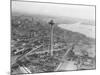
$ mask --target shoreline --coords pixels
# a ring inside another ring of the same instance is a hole
[[[57,26],[63,29],[68,30],[69,30],[73,32],[77,32],[82,34],[90,38],[96,39],[95,38],[95,26],[88,25],[78,24],[60,24]]]

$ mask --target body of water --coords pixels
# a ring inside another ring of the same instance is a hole
[[[58,26],[64,29],[69,30],[71,31],[80,33],[86,35],[86,36],[91,38],[95,38],[95,26],[91,25],[86,25],[80,24],[76,23],[78,24],[59,24]]]

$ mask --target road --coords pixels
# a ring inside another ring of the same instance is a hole
[[[65,62],[59,65],[61,66],[55,71],[61,71],[64,70],[62,71],[67,70],[65,71],[72,70],[77,70],[77,66],[73,64],[76,62],[72,61],[68,61],[66,62]]]
[[[33,48],[32,50],[21,56],[17,58],[17,60],[21,60],[21,59],[29,54],[33,51],[38,49],[39,48],[43,46],[44,45],[41,45],[36,48]]]
[[[69,51],[73,49],[75,45],[72,46],[72,47],[68,49],[62,58],[63,61],[64,59],[64,62],[61,62],[55,70],[55,71],[68,70],[76,70],[77,69],[76,65],[73,64],[76,63],[72,61],[68,61],[66,60],[65,62],[65,56],[68,56],[66,55],[70,52]]]
[[[50,50],[46,50],[42,51],[33,52],[38,54],[39,53],[51,52],[50,51]],[[65,48],[55,49],[52,50],[54,51],[59,51],[65,49],[67,49],[67,47],[63,47]],[[34,53],[29,53],[32,54]]]
[[[21,56],[17,58],[16,59],[15,61],[23,59],[25,57],[33,51],[36,50],[42,46],[44,45],[41,45],[36,48],[33,48],[33,49],[22,56]],[[23,65],[22,67],[20,66],[19,68],[22,73],[31,73],[31,72],[28,68]]]
[[[20,67],[21,72],[23,73],[27,73],[31,74],[31,72],[27,67],[23,66],[24,67]]]

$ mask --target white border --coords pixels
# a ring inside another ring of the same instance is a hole
[[[0,60],[1,58],[0,65],[0,75],[9,75],[10,69],[10,0],[0,0],[0,11],[1,9],[0,14],[0,35],[1,33],[0,38],[0,52],[1,50],[0,55]],[[96,5],[97,9],[97,18],[95,19],[97,19],[96,23],[97,21],[96,30],[97,28],[96,32],[97,36],[96,40],[97,38],[97,44],[96,42],[97,46],[97,51],[96,49],[97,56],[96,54],[97,58],[97,68],[96,70],[92,70],[78,71],[61,72],[45,73],[41,73],[41,75],[47,75],[45,74],[52,75],[64,75],[68,74],[73,75],[80,75],[80,74],[82,75],[87,74],[85,75],[89,74],[94,75],[99,75],[100,73],[100,52],[99,47],[100,35],[99,31],[100,33],[99,29],[100,31],[100,4],[99,0],[27,0],[30,1],[36,1],[49,2],[64,3],[80,4]],[[30,75],[32,75],[31,73]],[[35,73],[34,75],[36,75]]]

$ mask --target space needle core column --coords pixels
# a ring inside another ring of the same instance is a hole
[[[54,24],[55,24],[53,20],[52,19],[49,23],[51,27],[51,32],[50,39],[51,37],[50,42],[51,40],[50,45],[51,43],[50,48],[50,55],[53,56],[53,43],[54,45],[53,40],[53,34]]]

